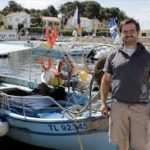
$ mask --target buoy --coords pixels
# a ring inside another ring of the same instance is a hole
[[[0,121],[0,137],[1,137],[7,134],[8,130],[9,130],[9,126],[7,121],[6,120],[1,118]]]
[[[81,81],[86,81],[88,78],[88,73],[87,72],[83,70],[83,72],[82,70],[79,74],[79,78],[80,76]]]
[[[51,85],[55,87],[55,86],[62,85],[64,84],[64,80],[58,77],[52,76],[50,76],[49,79],[49,85]]]

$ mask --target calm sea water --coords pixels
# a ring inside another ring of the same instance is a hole
[[[32,52],[27,50],[27,51],[14,52],[10,54],[8,58],[0,58],[0,71],[2,75],[9,75],[19,77],[21,78],[34,80],[36,79],[38,80],[41,73],[40,63],[39,65],[38,61],[38,57],[32,54]]]
[[[6,137],[0,137],[0,140],[1,150],[5,150],[8,149],[6,150],[14,149],[23,150],[21,149],[30,150],[54,150],[52,149],[48,149],[35,146],[33,146],[20,142],[16,141],[5,136]]]

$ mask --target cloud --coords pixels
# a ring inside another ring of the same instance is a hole
[[[51,0],[15,0],[15,2],[16,2],[22,6],[22,7],[30,9],[34,8],[35,9],[45,9],[49,6],[53,4],[52,3]]]

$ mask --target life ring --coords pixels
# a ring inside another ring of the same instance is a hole
[[[38,60],[43,70],[43,71],[47,72],[45,71],[49,71],[50,67],[51,69],[52,63],[52,59],[50,58],[48,58],[48,60],[47,64],[44,58],[45,57],[39,57],[39,59]]]
[[[58,66],[57,64],[55,71],[54,69],[54,74],[55,76],[59,76],[61,79],[66,80],[67,80],[69,75],[72,76],[78,75],[78,72],[76,67],[75,64],[72,63],[68,64],[67,64],[68,63],[63,60],[61,60],[60,62],[59,60]],[[70,68],[70,72],[66,71],[65,73],[63,70],[63,69],[66,64],[67,66],[67,68]]]

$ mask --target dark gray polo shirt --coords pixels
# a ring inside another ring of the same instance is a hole
[[[110,73],[112,76],[111,89],[112,87],[112,98],[118,100],[116,101],[131,103],[147,102],[148,101],[149,89],[149,85],[150,65],[150,54],[145,48],[142,44],[138,43],[135,52],[131,55],[133,56],[128,56],[125,52],[120,49],[117,51],[113,52],[109,55],[107,59],[103,70],[106,72]]]

